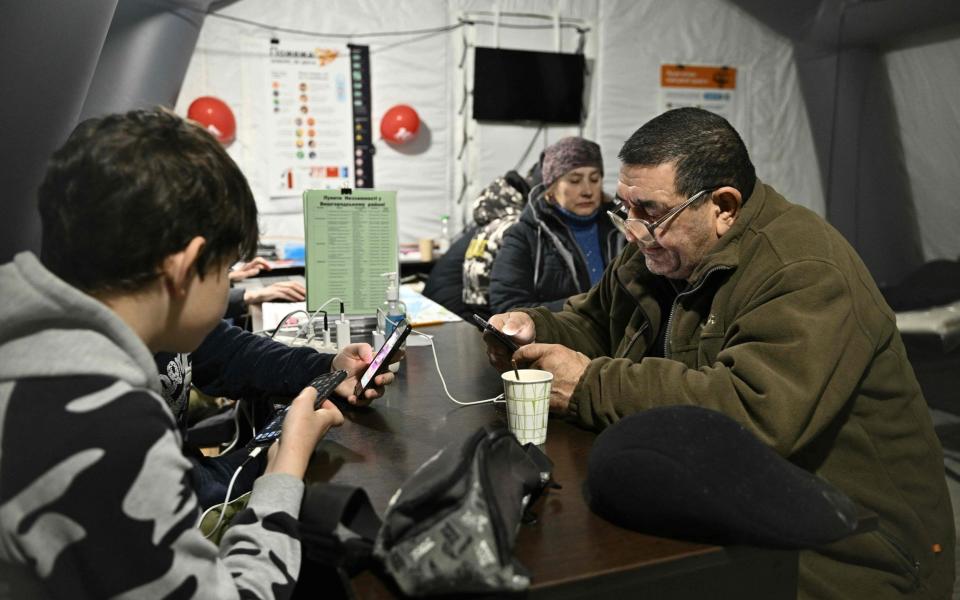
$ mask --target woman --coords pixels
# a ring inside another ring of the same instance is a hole
[[[607,264],[618,254],[624,243],[624,238],[604,215],[610,207],[602,192],[603,165],[600,147],[594,142],[578,137],[566,137],[548,147],[544,153],[542,165],[543,184],[532,190],[531,197],[518,222],[507,231],[493,265],[489,290],[491,311],[495,314],[520,306],[544,306],[558,311],[568,297],[586,291],[599,280]]]

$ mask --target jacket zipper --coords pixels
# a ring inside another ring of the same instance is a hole
[[[642,313],[645,318],[643,323],[631,339],[624,351],[617,357],[626,357],[632,347],[637,340],[650,326],[650,319],[638,302],[637,305],[637,309]],[[629,296],[632,297],[632,295],[616,274],[614,272],[614,279],[619,287]]]
[[[641,325],[637,332],[632,336],[628,344],[622,353],[619,354],[619,357],[626,357],[629,353],[630,350],[639,337],[646,331],[649,326],[649,320],[645,320]]]
[[[664,339],[664,350],[663,354],[664,358],[670,358],[669,348],[670,344],[671,327],[677,304],[681,297],[690,295],[699,290],[706,282],[713,273],[720,270],[729,270],[730,266],[720,265],[709,269],[694,288],[678,293],[674,299],[668,318]]]
[[[590,289],[589,280],[589,273],[586,258],[579,246],[574,235],[571,232],[568,226],[557,218],[558,224],[563,227],[567,239],[575,249],[570,253],[574,263],[565,265],[571,270],[571,275],[574,283],[580,293]],[[577,272],[577,266],[576,256],[579,256],[581,263],[584,267],[584,271],[587,277],[588,284],[585,290],[580,277]],[[556,240],[551,237],[550,240],[556,248],[557,245]],[[541,219],[540,224],[544,229],[548,229]],[[562,259],[562,249],[557,248],[557,252],[560,253]]]
[[[883,529],[878,529],[877,532],[881,538],[887,543],[902,562],[905,569],[910,576],[915,586],[919,585],[920,579],[920,564],[919,560],[915,559],[899,540],[894,536]]]

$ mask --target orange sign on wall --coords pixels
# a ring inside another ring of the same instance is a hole
[[[704,66],[675,64],[677,65],[661,65],[661,87],[668,88],[729,89],[735,89],[737,69],[725,66]]]

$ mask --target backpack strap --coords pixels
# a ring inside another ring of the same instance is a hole
[[[374,509],[366,493],[362,488],[328,483],[313,483],[306,487],[300,513],[300,529],[304,555],[310,561],[326,565],[346,568],[349,573],[364,568],[372,557],[373,545],[382,522]]]

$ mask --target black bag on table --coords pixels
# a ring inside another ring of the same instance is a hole
[[[522,446],[502,423],[481,428],[468,439],[451,444],[429,459],[404,483],[391,500],[375,543],[374,553],[403,592],[409,595],[439,594],[453,592],[512,592],[525,590],[531,582],[527,571],[513,556],[514,539],[525,512],[550,481],[552,462],[534,445]]]

